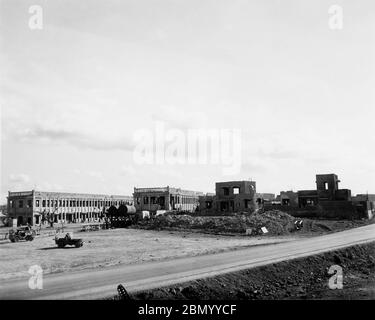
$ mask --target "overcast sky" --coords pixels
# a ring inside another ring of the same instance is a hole
[[[315,173],[338,173],[342,188],[351,188],[353,193],[375,192],[375,138],[374,131],[375,109],[375,3],[371,0],[349,1],[253,0],[147,0],[101,1],[39,0],[27,1],[1,0],[0,53],[2,130],[1,179],[1,203],[9,190],[24,190],[35,188],[39,190],[118,194],[131,194],[134,186],[142,187],[167,185],[213,193],[215,181],[256,179],[258,191],[277,193],[282,190],[315,189]],[[242,167],[238,174],[225,176],[220,165],[139,165],[133,161],[133,133],[138,129],[154,130],[156,121],[164,121],[168,128],[186,130],[190,128],[238,129],[242,130]],[[343,30],[329,29],[329,8],[333,3],[342,6],[344,14]],[[29,24],[31,4],[43,7],[43,30],[30,30]]]

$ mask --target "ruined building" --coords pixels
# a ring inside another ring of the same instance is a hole
[[[339,186],[340,181],[336,174],[318,174],[316,177],[316,190],[306,190],[298,191],[298,198],[299,208],[304,209],[311,207],[317,210],[316,216],[335,218],[372,218],[373,212],[373,206],[371,202],[367,200],[358,201],[358,200],[351,196],[351,190],[347,189],[340,189]]]
[[[374,203],[371,197],[364,197],[363,195],[355,197],[351,197],[351,190],[347,189],[339,189],[340,180],[336,174],[316,174],[316,190],[301,190],[296,193],[290,192],[281,192],[279,199],[278,209],[285,211],[293,215],[303,217],[346,218],[350,219],[355,218],[372,218],[374,211]],[[276,207],[274,206],[265,206],[266,210]]]
[[[199,198],[199,208],[201,213],[213,214],[216,212],[251,212],[255,210],[256,206],[256,182],[252,181],[230,181],[228,182],[217,182],[215,195],[212,194],[208,194]]]
[[[339,189],[339,184],[340,180],[336,174],[317,174],[316,177],[316,190],[306,190],[298,191],[298,202],[300,207],[305,207],[309,205],[316,205],[323,202],[328,201],[351,201],[351,190],[347,189]]]

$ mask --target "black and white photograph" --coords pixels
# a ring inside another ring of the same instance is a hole
[[[170,318],[181,316],[235,316],[241,308],[257,301],[290,301],[375,300],[375,2],[370,0],[75,0],[0,0],[0,300],[100,300],[110,304],[135,303],[134,316]]]

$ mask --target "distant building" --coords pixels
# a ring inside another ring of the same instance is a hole
[[[337,174],[316,174],[316,190],[301,190],[297,192],[289,191],[282,191],[271,204],[264,204],[264,210],[272,210],[276,207],[280,210],[287,212],[294,216],[303,217],[345,218],[343,219],[362,218],[372,218],[375,211],[375,195],[358,195],[355,197],[351,197],[351,190],[347,189],[339,189],[339,181]]]
[[[199,196],[203,196],[203,192],[185,190],[178,188],[174,188],[167,186],[168,187],[145,188],[134,188],[133,199],[134,197],[134,204],[136,208],[137,212],[146,211],[155,212],[158,210],[164,210],[168,211],[173,210],[194,212],[199,204]]]
[[[340,180],[336,174],[317,174],[316,177],[316,190],[306,190],[298,191],[298,202],[300,207],[304,207],[318,204],[322,202],[329,201],[351,201],[351,190],[345,189],[339,189],[339,184]]]
[[[27,223],[33,225],[41,223],[42,216],[47,215],[53,216],[54,222],[65,222],[69,223],[76,222],[92,221],[99,218],[101,213],[111,206],[118,206],[121,204],[133,204],[133,198],[129,196],[120,196],[96,194],[65,193],[57,192],[48,192],[31,190],[23,192],[9,192],[7,199],[7,209],[9,217],[13,219],[17,219],[17,225],[23,225]]]
[[[199,200],[200,204],[199,208],[202,213],[229,212],[242,212],[240,211],[250,212],[254,211],[256,207],[256,182],[252,181],[230,181],[226,182],[216,182],[216,192],[214,196],[213,194],[202,196]]]
[[[369,218],[370,218],[375,215],[375,194],[357,194],[357,195],[352,197],[352,202],[357,205],[366,206],[367,208]]]
[[[298,207],[298,192],[295,192],[291,190],[289,191],[281,191],[279,196],[278,198],[280,202],[281,205],[288,206],[293,206]]]
[[[315,210],[317,216],[333,218],[372,218],[373,214],[373,205],[366,199],[362,199],[362,201],[355,200],[351,195],[351,190],[347,189],[340,189],[339,186],[340,181],[336,174],[316,174],[316,190],[304,190],[298,191],[298,198],[299,208],[304,209]]]
[[[7,214],[7,205],[6,204],[4,205],[0,205],[0,212],[1,214],[6,216]]]
[[[375,202],[375,194],[357,194],[357,195],[352,197],[352,200],[355,201],[366,201]]]
[[[269,203],[273,201],[275,201],[276,197],[275,194],[271,193],[256,193],[256,199],[258,203]]]

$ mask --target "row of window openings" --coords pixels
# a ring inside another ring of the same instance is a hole
[[[125,202],[121,201],[86,201],[80,200],[82,201],[68,200],[42,200],[42,207],[57,207],[58,205],[61,207],[67,207],[65,206],[74,207],[82,207],[103,206],[116,205],[125,204]],[[24,207],[24,203],[23,199],[18,201],[18,205],[19,209]],[[32,206],[32,200],[27,200],[27,208],[31,208]],[[40,200],[36,200],[36,207],[40,207]],[[15,202],[16,201],[11,201],[11,207],[14,208]],[[127,201],[126,204],[129,204]]]
[[[228,187],[224,187],[223,189],[223,193],[224,195],[228,195],[230,194],[229,190],[230,192],[230,188]],[[238,187],[233,187],[232,190],[233,190],[233,194],[239,194],[240,192],[240,188]]]
[[[151,204],[161,204],[164,202],[159,199],[161,198],[155,197],[143,197],[143,203],[145,204],[149,204],[149,200]],[[194,198],[186,198],[182,197],[181,200],[181,204],[194,204],[196,203],[196,199]],[[176,202],[174,203],[180,204],[180,199],[179,197],[175,197],[174,201]],[[140,204],[141,201],[140,198],[137,198],[137,204]]]

